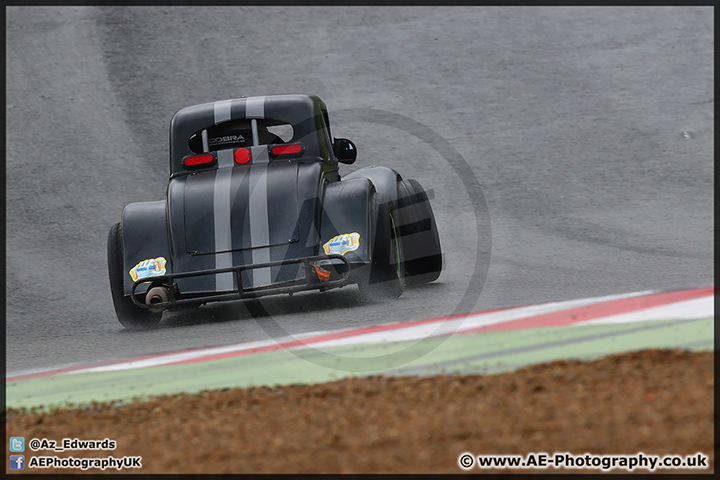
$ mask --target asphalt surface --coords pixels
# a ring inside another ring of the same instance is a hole
[[[7,370],[11,372],[338,328],[649,289],[688,288],[713,284],[714,23],[712,7],[642,8],[518,8],[126,7],[11,7],[6,10],[7,272]],[[163,329],[147,332],[126,332],[115,318],[107,281],[106,244],[107,232],[127,203],[162,199],[168,179],[168,127],[172,113],[188,105],[241,96],[309,92],[326,100],[335,136],[351,138],[358,146],[359,160],[344,172],[370,164],[388,165],[431,190],[447,266],[437,283],[407,290],[397,301],[360,305],[348,291],[277,297],[262,301],[270,315],[253,318],[243,302],[204,308],[190,316],[168,315]]]

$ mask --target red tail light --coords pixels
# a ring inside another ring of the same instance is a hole
[[[285,155],[296,155],[302,153],[304,147],[300,144],[290,144],[288,145],[280,145],[272,147],[271,151],[272,155],[276,156]]]
[[[203,166],[211,164],[214,162],[214,156],[211,154],[203,154],[199,155],[187,157],[183,160],[184,167],[191,168]]]
[[[234,159],[236,163],[240,164],[244,164],[248,163],[251,159],[252,155],[250,150],[246,148],[241,148],[234,151]]]

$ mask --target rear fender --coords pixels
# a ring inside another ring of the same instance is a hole
[[[394,205],[398,205],[398,191],[397,182],[403,179],[397,171],[387,167],[377,166],[371,166],[359,169],[347,175],[343,176],[343,181],[360,178],[366,178],[370,180],[374,186],[377,192],[388,197],[393,201]]]
[[[371,261],[372,244],[372,235],[369,206],[370,198],[373,188],[372,184],[367,178],[357,178],[327,184],[324,192],[320,234],[320,254],[326,253],[338,253],[346,257],[351,264],[365,264]]]
[[[123,245],[124,255],[124,290],[126,295],[130,294],[131,288],[135,280],[134,275],[141,277],[148,275],[160,275],[172,272],[166,216],[166,201],[160,201],[131,203],[124,208],[122,216]],[[144,293],[148,284],[140,284],[135,293]]]

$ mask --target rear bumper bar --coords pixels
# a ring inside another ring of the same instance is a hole
[[[317,289],[324,290],[343,286],[347,284],[350,277],[351,265],[347,259],[341,255],[331,254],[257,264],[170,274],[139,279],[132,284],[130,295],[131,299],[139,307],[149,310],[150,306],[139,301],[135,292],[138,286],[145,283],[155,286],[164,286],[168,288],[169,294],[169,301],[163,303],[153,304],[152,308],[170,308],[180,305],[245,299],[277,294],[285,294]],[[302,262],[305,273],[304,283],[300,280],[274,284],[250,289],[243,289],[240,275],[243,271],[262,268],[274,267]],[[181,294],[177,288],[176,279],[221,274],[224,273],[234,273],[238,289],[228,293],[213,293]],[[319,262],[325,262],[324,266],[329,266],[339,276],[323,282],[319,279],[314,267]]]

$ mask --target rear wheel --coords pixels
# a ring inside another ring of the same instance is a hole
[[[432,209],[427,194],[420,184],[415,179],[409,179],[398,182],[398,210],[399,221],[398,230],[402,245],[405,259],[406,279],[408,284],[421,284],[431,282],[438,278],[442,269],[442,254],[437,227]]]
[[[402,247],[396,231],[393,204],[390,198],[373,192],[371,200],[370,209],[374,223],[374,236],[372,246],[372,254],[371,263],[360,278],[358,284],[362,300],[369,301],[380,299],[391,299],[399,297],[403,292],[405,284],[405,271]]]
[[[113,302],[118,319],[125,328],[136,330],[157,328],[163,316],[161,312],[157,313],[141,308],[134,304],[130,296],[124,296],[123,241],[122,225],[118,222],[110,230],[108,237],[108,268],[110,285]]]

